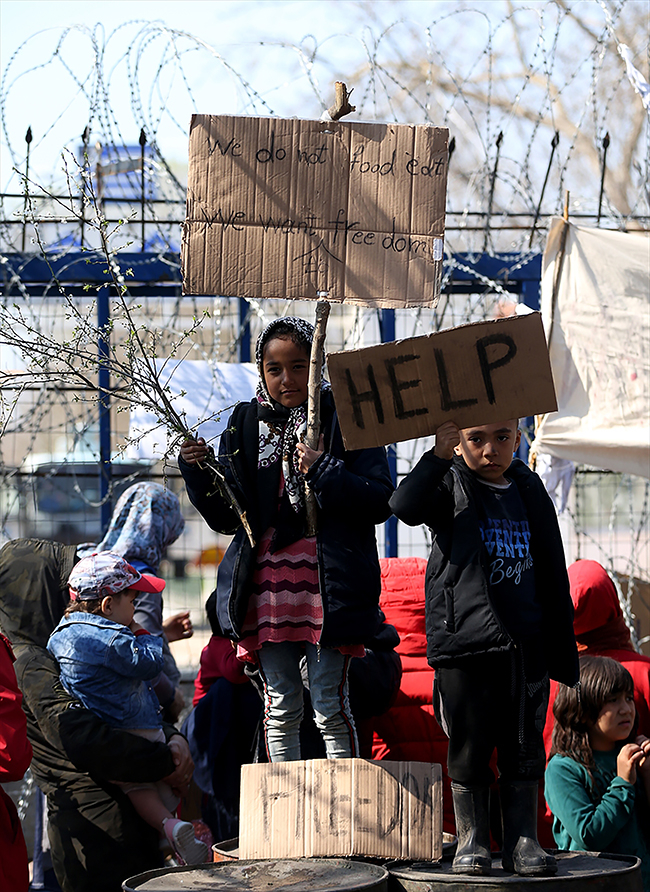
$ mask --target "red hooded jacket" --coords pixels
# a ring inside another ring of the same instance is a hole
[[[18,688],[13,667],[14,657],[9,641],[0,633],[0,784],[21,780],[32,760],[32,749],[26,735],[26,720],[22,708],[22,695]],[[22,829],[15,805],[9,796],[0,787],[0,889],[16,892],[26,892],[29,886],[28,857]]]
[[[447,775],[447,758],[448,740],[435,718],[433,711],[432,698],[434,671],[428,664],[426,655],[427,645],[425,627],[425,599],[424,584],[427,561],[421,557],[380,559],[382,589],[380,599],[380,606],[386,617],[387,622],[395,626],[400,636],[400,643],[396,649],[402,661],[402,676],[400,688],[393,706],[384,714],[372,719],[373,731],[372,758],[382,760],[435,762],[441,764],[443,769],[443,830],[455,834],[455,824],[449,779]]]

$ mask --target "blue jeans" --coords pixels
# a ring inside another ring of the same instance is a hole
[[[264,644],[257,654],[264,687],[264,724],[267,753],[271,762],[293,761],[301,759],[299,735],[304,706],[303,683],[300,668],[301,657],[305,654],[315,723],[323,738],[328,759],[353,757],[359,753],[355,724],[350,709],[348,695],[348,670],[350,658],[331,648],[320,648],[310,643],[285,642]]]

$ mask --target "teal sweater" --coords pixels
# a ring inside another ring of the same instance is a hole
[[[650,892],[650,852],[641,831],[635,806],[638,795],[644,795],[635,786],[617,776],[616,762],[619,748],[609,752],[594,752],[599,790],[606,791],[594,800],[590,794],[591,786],[586,768],[572,758],[556,755],[549,761],[545,776],[545,797],[553,816],[553,834],[559,849],[577,851],[595,851],[637,856],[641,859],[644,891]]]

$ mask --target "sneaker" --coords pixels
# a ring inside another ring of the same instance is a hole
[[[193,825],[185,821],[177,821],[172,828],[169,838],[177,854],[182,858],[186,865],[195,865],[205,863],[208,857],[209,849],[207,845],[195,837]]]

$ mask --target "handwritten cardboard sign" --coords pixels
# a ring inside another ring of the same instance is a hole
[[[352,449],[383,445],[433,434],[444,421],[452,420],[461,428],[531,415],[555,411],[557,404],[546,342],[540,313],[533,313],[460,326],[428,335],[357,350],[329,354],[326,360],[345,446]]]
[[[426,125],[371,124],[254,117],[194,115],[191,122],[186,216],[181,249],[184,293],[261,298],[318,299],[386,307],[433,306],[439,297],[442,269],[449,130]]]
[[[239,857],[243,859],[281,858],[306,858],[356,855],[416,860],[436,860],[442,856],[442,768],[437,763],[377,761],[356,758],[352,759],[314,760],[243,765],[241,771]]]

